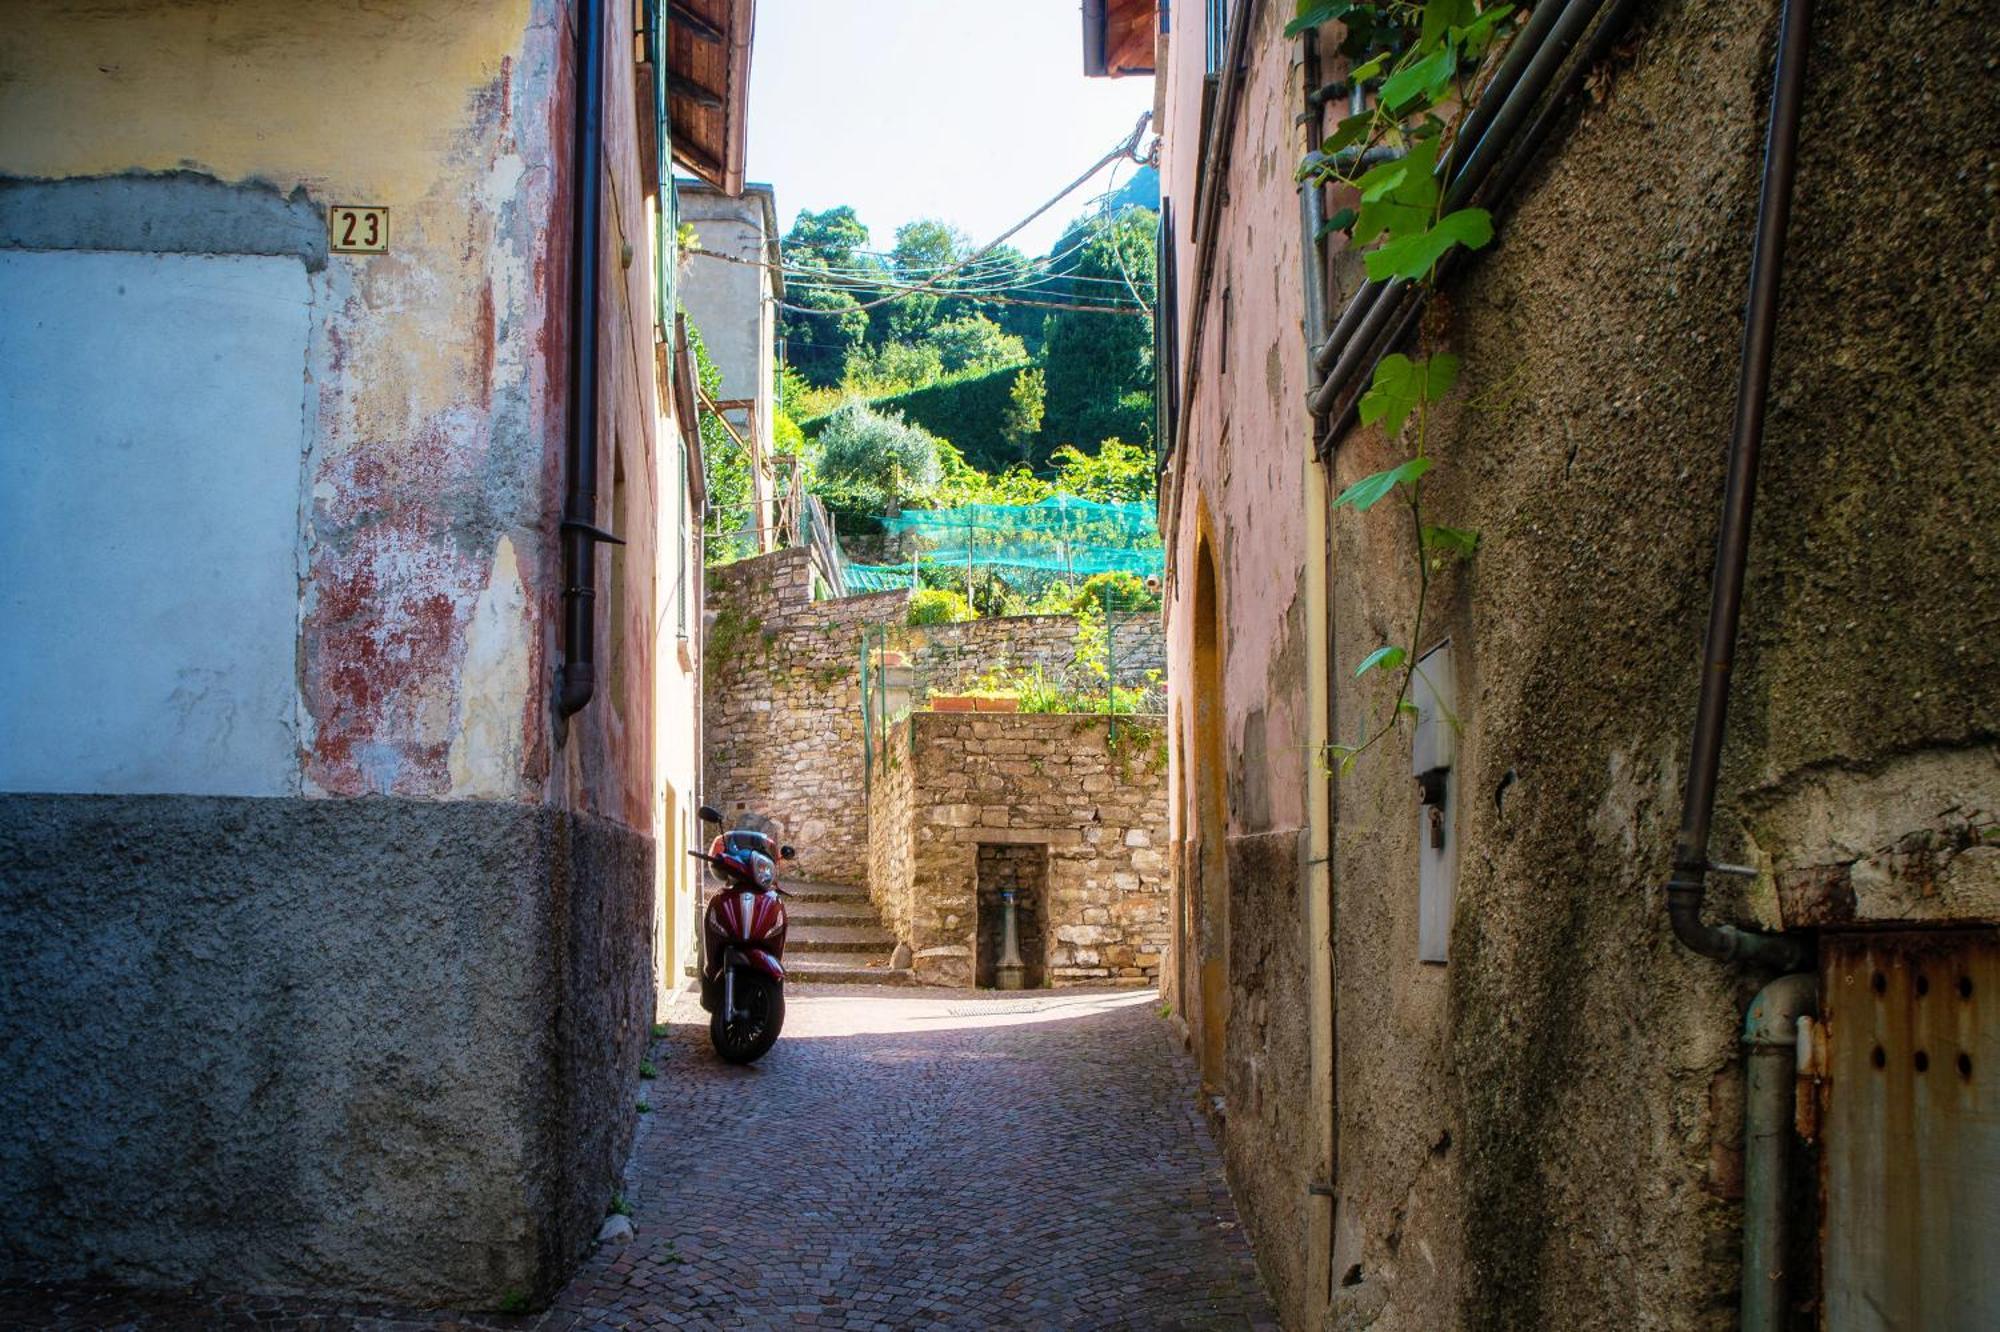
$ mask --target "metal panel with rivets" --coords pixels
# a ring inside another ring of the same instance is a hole
[[[1822,941],[1829,1046],[1822,1162],[1824,1191],[1824,1326],[1832,1332],[1919,1328],[1943,1332],[2000,1327],[2000,1108],[2000,930],[1977,930],[1830,936]]]

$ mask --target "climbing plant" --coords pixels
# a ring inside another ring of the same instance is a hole
[[[1446,208],[1445,176],[1460,151],[1459,133],[1474,103],[1484,61],[1507,31],[1515,6],[1471,0],[1300,0],[1286,37],[1332,22],[1344,25],[1339,51],[1350,62],[1349,85],[1375,88],[1371,106],[1341,119],[1299,171],[1307,185],[1339,184],[1353,189],[1356,202],[1330,216],[1321,234],[1345,233],[1371,281],[1436,286],[1440,262],[1457,247],[1477,251],[1493,239],[1492,217],[1481,207]],[[1374,648],[1353,670],[1358,679],[1378,670],[1396,678],[1397,688],[1386,714],[1353,743],[1328,746],[1343,773],[1417,709],[1411,699],[1431,575],[1452,562],[1470,557],[1479,545],[1477,532],[1429,521],[1424,502],[1424,481],[1436,465],[1428,446],[1432,410],[1452,389],[1460,375],[1461,357],[1435,348],[1425,333],[1414,357],[1398,353],[1383,357],[1358,405],[1358,417],[1408,448],[1409,456],[1344,488],[1331,507],[1364,513],[1389,500],[1406,510],[1415,550],[1416,608],[1407,637]]]

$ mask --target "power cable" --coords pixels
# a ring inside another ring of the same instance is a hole
[[[902,293],[859,305],[860,310],[867,311],[928,290],[948,276],[976,262],[1026,227],[1087,181],[1106,165],[1122,156],[1133,156],[1151,117],[1151,111],[1142,113],[1131,134],[1094,163],[1082,174],[997,237],[962,261],[934,275],[921,284]],[[804,307],[795,307],[781,301],[779,307],[805,314],[824,314]]]

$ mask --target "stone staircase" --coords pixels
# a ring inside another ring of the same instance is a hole
[[[784,962],[789,981],[803,983],[905,985],[913,983],[910,971],[892,969],[890,963],[897,941],[883,925],[864,888],[798,881],[785,884],[789,896],[785,903],[789,925]]]

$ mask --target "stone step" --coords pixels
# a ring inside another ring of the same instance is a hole
[[[879,918],[871,903],[851,899],[829,902],[789,899],[784,903],[787,917],[796,926],[873,926],[879,924]]]
[[[865,887],[854,886],[800,882],[782,884],[786,892],[794,900],[810,903],[841,903],[860,906],[865,909],[873,909]]]
[[[831,926],[809,922],[793,924],[787,935],[786,949],[788,958],[795,950],[804,953],[846,952],[879,953],[886,957],[895,947],[895,937],[875,921],[861,926]]]
[[[807,953],[792,958],[789,949],[785,962],[788,981],[805,984],[854,984],[907,985],[915,983],[909,970],[895,970],[889,967],[887,954],[841,953]]]

